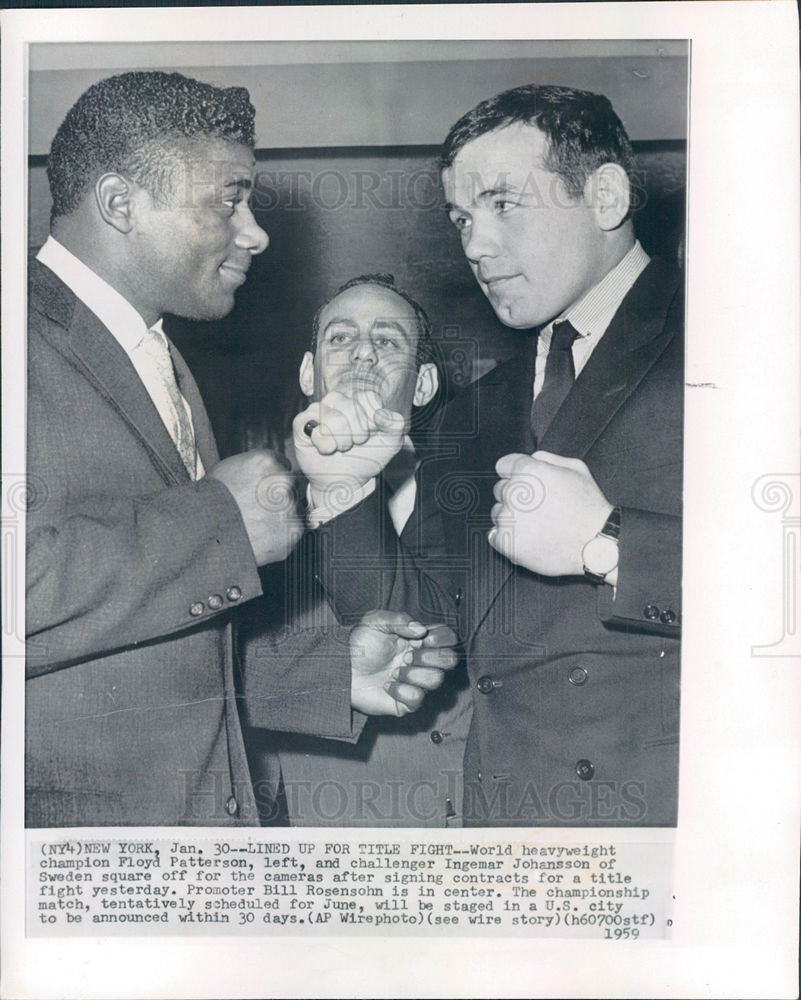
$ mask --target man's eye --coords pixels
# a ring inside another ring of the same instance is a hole
[[[470,224],[470,220],[467,216],[461,215],[451,216],[451,221],[458,230],[465,230]]]
[[[232,214],[240,203],[241,199],[237,197],[232,198],[224,199],[222,203],[225,208]]]
[[[329,343],[336,346],[340,346],[347,343],[348,338],[346,334],[342,333],[334,333],[329,336]]]
[[[517,205],[514,202],[506,199],[498,198],[493,203],[493,208],[496,214],[506,214]]]
[[[374,339],[376,346],[381,347],[391,347],[393,348],[397,346],[396,341],[388,337],[381,336]]]

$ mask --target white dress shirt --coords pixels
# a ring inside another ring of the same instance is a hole
[[[410,438],[406,436],[401,453],[392,460],[386,470],[390,474],[397,472],[391,477],[393,491],[387,502],[387,507],[396,532],[400,536],[413,511],[416,500],[416,490],[414,447]],[[307,522],[309,527],[314,529],[332,519],[345,510],[353,507],[373,493],[376,487],[376,479],[372,478],[360,488],[347,493],[347,502],[344,506],[320,504],[316,506],[312,505],[311,488],[306,489],[309,506],[307,513]]]
[[[638,240],[614,268],[581,298],[563,313],[545,326],[539,333],[533,395],[535,399],[542,388],[554,324],[567,320],[578,333],[572,347],[575,375],[578,376],[605,332],[621,303],[650,260]]]
[[[149,329],[140,314],[123,296],[50,235],[37,255],[37,259],[55,273],[98,318],[125,351],[157,410],[177,449],[179,445],[175,430],[178,422],[172,397],[150,355],[141,347]],[[206,473],[195,448],[194,479],[199,479]],[[178,397],[184,408],[191,427],[194,427],[191,408],[178,389]],[[151,328],[163,337],[161,317]]]

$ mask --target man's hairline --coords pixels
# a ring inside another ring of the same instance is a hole
[[[174,144],[174,155],[185,163],[200,159],[191,149],[181,148],[182,144],[206,143],[221,146],[237,147],[248,150],[250,154],[250,177],[235,177],[223,184],[223,188],[246,185],[248,199],[252,196],[256,186],[255,169],[256,165],[255,147],[239,139],[215,135],[200,134],[195,136],[182,136],[165,133],[164,136],[150,139],[133,151],[132,156],[151,145],[165,144],[172,140]],[[128,165],[114,169],[108,168],[101,171],[87,187],[79,205],[73,212],[59,215],[52,218],[50,224],[51,233],[54,224],[61,220],[66,220],[93,197],[98,181],[106,175],[117,175],[148,193],[151,197],[168,205],[172,203],[171,194],[162,186],[155,186],[140,182]]]
[[[444,176],[446,171],[453,169],[456,159],[467,147],[484,137],[516,125],[521,125],[535,130],[541,134],[545,142],[545,147],[539,154],[539,161],[531,165],[561,180],[567,186],[564,175],[560,171],[549,168],[545,162],[552,152],[552,144],[549,135],[536,122],[523,119],[509,119],[467,140],[453,154],[449,163],[440,167],[440,181],[444,188]],[[612,160],[607,160],[586,174],[585,183],[600,169],[607,164],[619,166],[631,181],[629,172],[624,165]],[[568,189],[568,197],[577,202],[581,200],[581,195],[573,196]],[[446,211],[459,207],[448,204],[446,206]]]
[[[536,122],[523,119],[515,119],[510,117],[509,120],[504,121],[468,139],[459,146],[450,158],[450,162],[440,167],[440,173],[452,168],[455,160],[465,148],[488,135],[519,125],[536,130],[542,135],[547,145],[543,155],[548,156],[551,150],[551,143],[548,135]],[[539,164],[543,169],[547,169],[544,164]],[[554,173],[556,171],[548,171]]]

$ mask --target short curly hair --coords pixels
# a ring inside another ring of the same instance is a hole
[[[103,79],[84,92],[66,115],[52,142],[47,169],[52,199],[51,221],[75,211],[96,179],[107,171],[127,173],[156,197],[165,198],[176,156],[189,152],[193,139],[216,139],[254,147],[255,112],[247,90],[242,87],[219,88],[179,74],[154,72],[130,72]]]
[[[561,177],[571,198],[578,199],[583,193],[587,179],[598,167],[609,162],[618,164],[631,176],[633,165],[633,155],[630,141],[622,122],[606,96],[565,86],[529,84],[508,90],[478,104],[453,125],[443,144],[439,164],[441,170],[450,167],[461,149],[469,142],[492,131],[519,122],[535,126],[546,135],[548,145],[543,167]]]

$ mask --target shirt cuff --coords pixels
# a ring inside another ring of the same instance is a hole
[[[309,528],[315,529],[355,506],[373,493],[376,488],[376,480],[374,477],[361,487],[353,490],[343,489],[333,492],[330,500],[315,507],[311,505],[311,487],[307,485],[307,501],[308,505],[307,522]]]

